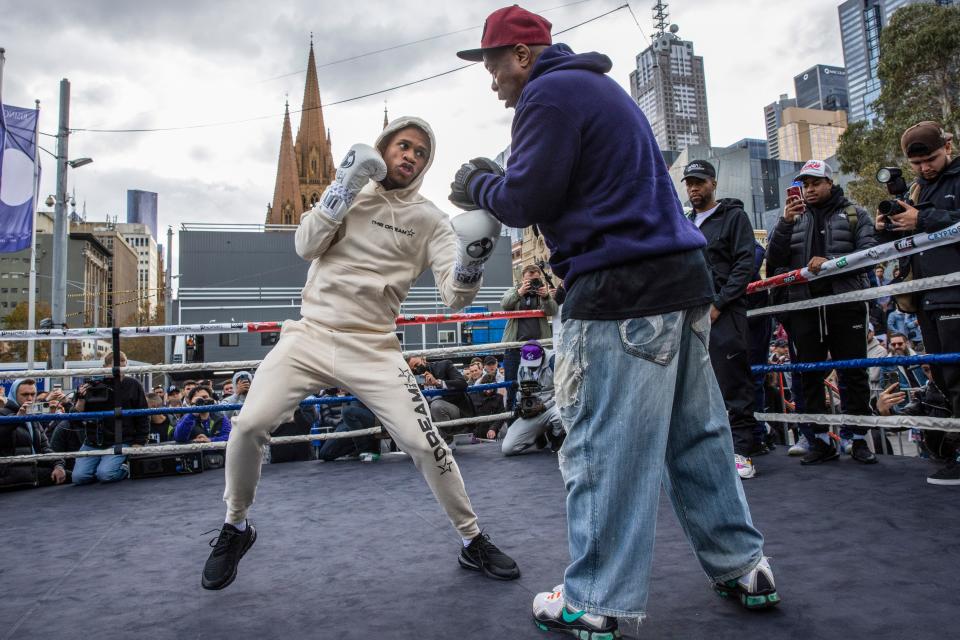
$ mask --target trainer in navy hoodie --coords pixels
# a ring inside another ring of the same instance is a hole
[[[474,200],[508,226],[521,228],[537,224],[551,252],[550,266],[562,279],[568,292],[563,311],[563,319],[621,319],[657,314],[709,303],[712,298],[712,286],[701,249],[706,243],[694,224],[686,218],[649,123],[633,99],[607,74],[613,65],[607,56],[597,53],[575,54],[567,45],[558,43],[543,50],[517,103],[512,126],[511,156],[505,177],[481,173],[469,184]]]

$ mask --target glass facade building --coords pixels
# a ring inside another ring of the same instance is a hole
[[[880,54],[880,34],[896,10],[905,6],[921,2],[945,5],[953,4],[951,0],[847,0],[839,5],[838,10],[846,76],[849,107],[849,122],[866,121],[873,125],[879,117],[872,106],[880,93],[881,84],[877,72]]]

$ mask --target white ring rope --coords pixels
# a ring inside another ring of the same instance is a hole
[[[123,447],[121,455],[130,456],[149,456],[164,454],[225,449],[228,443],[226,440],[217,442],[193,443],[170,445],[153,445],[137,447]],[[385,432],[382,426],[353,431],[276,437],[271,437],[267,444],[276,445],[351,438],[377,434]],[[108,449],[0,457],[0,464],[36,461],[62,460],[73,458],[93,457],[117,455],[112,447]],[[512,412],[445,421],[433,422],[437,428],[447,428],[466,425],[479,424],[509,419],[516,415]]]
[[[865,427],[892,429],[927,429],[948,432],[960,432],[960,419],[952,418],[937,418],[922,416],[908,416],[904,415],[886,416],[869,416],[838,414],[799,414],[755,413],[754,417],[761,421],[787,423],[811,423],[838,426]]]
[[[233,370],[254,369],[260,365],[263,360],[247,360],[161,365],[146,365],[122,367],[122,373],[129,375],[134,375],[150,373],[170,373],[215,370]],[[502,343],[489,343],[406,351],[402,352],[405,358],[416,355],[430,357],[476,353],[493,353],[521,347],[527,342],[504,342]],[[7,379],[30,377],[36,378],[53,377],[74,377],[112,374],[112,368],[105,367],[96,368],[43,370],[28,370],[0,371],[0,378]],[[537,341],[543,346],[552,346],[552,339],[548,338]]]
[[[943,275],[931,277],[845,293],[815,298],[807,300],[753,309],[747,312],[748,317],[768,315],[844,303],[866,301],[890,295],[896,295],[952,286],[960,284],[960,272]]]
[[[907,256],[960,241],[960,222],[935,232],[923,232],[828,260],[822,264],[815,274],[807,266],[783,273],[748,284],[747,293],[793,284],[804,283],[823,278],[845,271],[850,272],[897,257]]]

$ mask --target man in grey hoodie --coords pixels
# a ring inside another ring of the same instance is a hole
[[[234,393],[222,399],[223,404],[244,404],[254,375],[247,371],[237,371],[232,378]],[[239,410],[223,411],[222,413],[232,420],[239,412]]]

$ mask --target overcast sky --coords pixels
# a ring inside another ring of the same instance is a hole
[[[322,102],[336,102],[448,70],[463,64],[453,53],[477,46],[484,17],[504,4],[493,0],[413,2],[301,0],[270,4],[252,1],[168,0],[164,2],[0,0],[0,47],[7,48],[2,101],[26,108],[41,100],[41,131],[57,132],[59,80],[67,77],[72,83],[71,128],[131,128],[172,127],[271,116],[242,124],[151,133],[76,133],[70,136],[69,157],[91,156],[95,163],[70,172],[69,185],[94,221],[117,213],[124,222],[126,189],[158,191],[161,234],[183,222],[262,223],[273,194],[285,96],[295,110],[301,105],[310,34],[313,30]],[[713,145],[723,146],[745,137],[764,137],[762,108],[783,93],[793,94],[792,76],[817,63],[842,65],[836,0],[812,0],[802,3],[761,0],[689,0],[670,4],[671,19],[704,59]],[[446,202],[449,181],[462,161],[478,155],[494,155],[508,143],[512,115],[489,89],[489,77],[479,65],[417,85],[323,109],[336,162],[353,142],[372,142],[381,128],[385,97],[390,116],[419,115],[432,124],[438,137],[437,154],[423,192],[452,214],[456,211]],[[597,50],[613,59],[612,77],[627,89],[629,73],[652,32],[651,0],[630,3],[643,29],[622,9],[558,37],[578,52]],[[590,0],[544,12],[558,31],[616,8],[621,0]],[[476,29],[326,67],[326,63],[390,46],[472,27]],[[54,159],[44,153],[41,201],[55,190]],[[538,12],[565,4],[571,0],[530,0],[522,6]],[[41,135],[41,145],[55,152],[56,139]],[[300,115],[291,116],[295,136]]]

